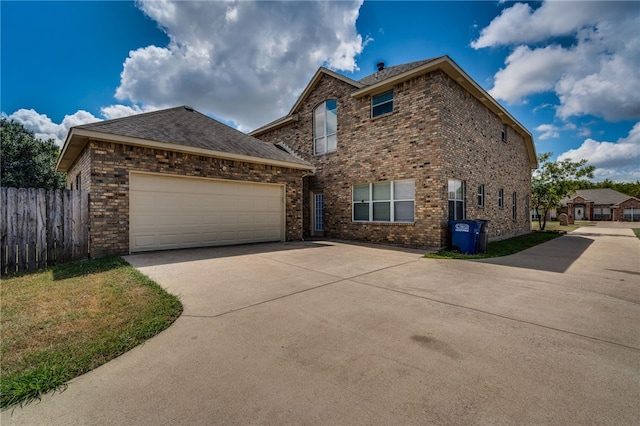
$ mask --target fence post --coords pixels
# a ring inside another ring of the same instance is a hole
[[[25,253],[25,270],[33,270],[37,269],[36,262],[36,251],[37,217],[37,192],[35,188],[29,188],[26,190],[27,196],[27,204],[22,206],[26,220],[25,236],[26,240]]]
[[[62,262],[69,262],[73,257],[73,222],[74,206],[72,200],[72,191],[68,190],[63,190],[63,239]]]
[[[49,192],[42,188],[37,189],[36,202],[37,207],[36,214],[36,256],[37,254],[36,263],[36,268],[45,268],[48,262],[47,255],[48,244],[47,243],[47,201]]]
[[[12,273],[17,271],[17,256],[18,234],[18,212],[17,208],[18,204],[17,195],[18,197],[17,189],[13,188],[7,188],[7,197],[6,201],[7,207],[7,214],[6,218],[7,222],[7,273]]]
[[[8,248],[7,229],[8,225],[7,208],[7,188],[1,188],[0,203],[0,216],[1,214],[0,223],[0,274],[4,274],[7,273],[8,255]]]

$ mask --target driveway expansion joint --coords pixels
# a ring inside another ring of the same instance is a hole
[[[346,278],[340,278],[336,280],[316,286],[289,293],[269,299],[246,305],[223,312],[213,315],[208,315],[182,314],[181,317],[192,318],[215,318],[250,308],[286,298],[303,293],[340,283],[340,282],[349,281],[359,277],[373,273],[419,261],[421,259],[417,259],[381,268],[373,271],[369,271]],[[286,265],[288,263],[275,260]],[[309,270],[314,270],[307,268],[302,268]],[[325,274],[331,276],[333,275],[327,274]]]
[[[541,324],[521,319],[511,317],[471,307],[445,301],[395,289],[385,287],[358,281],[353,281],[362,285],[380,289],[426,300],[433,302],[471,311],[500,318],[543,328],[557,332],[569,334],[574,336],[588,339],[607,344],[613,345],[638,352],[640,352],[640,347],[635,347],[583,334]]]

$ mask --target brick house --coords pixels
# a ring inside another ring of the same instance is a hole
[[[538,168],[532,135],[512,116],[448,57],[446,56],[386,68],[380,63],[376,73],[356,81],[324,68],[318,70],[286,116],[253,131],[250,135],[279,146],[315,166],[315,173],[304,179],[303,236],[316,236],[418,247],[441,247],[447,244],[449,219],[489,219],[488,233],[491,240],[530,232],[529,206],[532,169]]]
[[[69,131],[56,170],[67,173],[68,188],[89,191],[89,249],[92,257],[141,251],[256,242],[302,239],[302,178],[315,169],[312,165],[270,144],[256,139],[216,121],[188,107],[178,107],[133,116],[74,127]]]
[[[640,199],[619,192],[609,188],[601,188],[597,189],[587,189],[577,190],[575,193],[561,201],[562,207],[559,212],[567,214],[575,220],[604,221],[640,221]]]
[[[489,219],[489,238],[501,238],[529,232],[530,172],[538,166],[532,135],[447,56],[385,68],[358,82],[321,67],[286,116],[246,135],[185,106],[74,127],[68,132],[56,170],[67,173],[67,186],[89,192],[89,244],[92,257],[141,251],[258,242],[295,240],[315,236],[417,247],[443,247],[447,242],[449,219]]]

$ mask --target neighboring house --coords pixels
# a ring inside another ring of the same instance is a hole
[[[442,247],[448,242],[448,221],[456,219],[487,219],[489,238],[496,239],[530,232],[530,208],[531,170],[538,167],[532,135],[511,115],[447,56],[438,58],[385,68],[381,63],[378,72],[356,81],[324,68],[318,70],[287,115],[250,133],[257,138],[278,145],[315,166],[316,172],[304,178],[303,207],[304,236],[316,236],[418,247]]]
[[[70,188],[89,191],[89,246],[92,257],[140,251],[257,242],[302,239],[303,178],[315,169],[311,164],[270,144],[251,137],[185,106],[75,127],[69,131],[57,164],[57,171],[67,172],[67,183]]]
[[[609,188],[602,188],[598,189],[582,189],[577,191],[561,201],[563,207],[559,213],[566,213],[575,220],[604,221],[640,221],[640,199],[627,195]]]

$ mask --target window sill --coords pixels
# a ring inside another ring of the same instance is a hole
[[[337,153],[337,148],[336,150],[324,152],[322,153],[313,154],[313,157],[319,157],[333,154]]]

